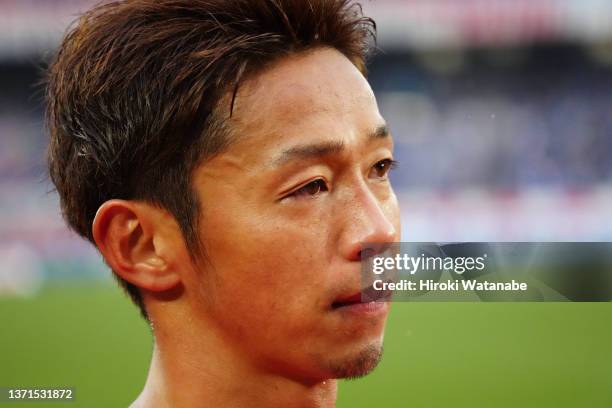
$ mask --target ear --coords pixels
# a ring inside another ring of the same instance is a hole
[[[93,236],[97,246],[110,267],[123,279],[142,289],[154,292],[166,291],[177,286],[182,281],[177,269],[173,267],[172,257],[173,250],[172,246],[176,242],[173,231],[169,231],[175,224],[174,219],[165,211],[149,204],[134,201],[113,199],[106,202],[98,209],[93,224]]]

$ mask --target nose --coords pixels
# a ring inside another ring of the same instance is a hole
[[[361,261],[369,257],[375,256],[387,250],[397,237],[397,231],[392,218],[397,212],[395,208],[388,208],[397,205],[395,201],[388,203],[387,209],[369,189],[363,188],[356,192],[347,206],[345,213],[344,228],[341,239],[341,250],[345,258],[350,261]]]

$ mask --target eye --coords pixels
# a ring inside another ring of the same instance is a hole
[[[328,188],[326,184],[323,179],[317,179],[307,184],[290,194],[290,196],[295,197],[308,197],[315,196],[323,192],[328,191]]]
[[[384,179],[388,177],[388,173],[398,165],[397,161],[390,159],[385,159],[378,162],[374,165],[370,174],[374,178]]]

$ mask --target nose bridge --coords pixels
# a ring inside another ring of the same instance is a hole
[[[396,236],[395,224],[387,217],[391,214],[386,214],[383,205],[374,193],[370,190],[365,181],[360,180],[357,188],[352,189],[352,194],[348,195],[345,205],[346,214],[342,236],[343,255],[350,260],[358,261],[361,260],[362,243],[386,243],[393,242]],[[382,248],[385,246],[376,246]]]

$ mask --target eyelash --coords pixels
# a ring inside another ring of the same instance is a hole
[[[327,191],[329,190],[324,180],[322,179],[316,179],[301,187],[288,196],[300,198],[302,197],[306,198],[307,197],[311,197],[316,195],[323,191]],[[317,190],[313,193],[309,192],[308,190],[313,187]]]
[[[304,198],[316,196],[322,192],[329,191],[329,188],[323,179],[319,178],[319,179],[314,180],[296,190],[287,196],[288,197]],[[394,169],[398,166],[399,162],[391,159],[383,159],[375,164],[372,168],[372,170],[376,171],[378,165],[384,166],[380,169],[385,173],[376,177],[379,179],[386,179],[390,171]],[[315,190],[309,190],[313,188]]]
[[[392,159],[383,159],[375,164],[372,169],[377,169],[377,166],[381,165],[386,166],[381,169],[384,172],[382,176],[379,176],[380,179],[386,179],[390,171],[391,171],[396,168],[399,164],[399,162]]]

